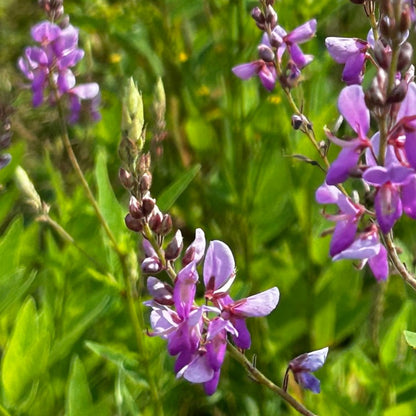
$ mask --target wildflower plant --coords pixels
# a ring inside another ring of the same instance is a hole
[[[246,16],[258,33],[251,41],[258,55],[244,60],[232,51],[243,48],[245,3],[226,5],[228,27],[221,19],[212,42],[226,30],[231,47],[207,47],[195,58],[191,52],[212,35],[212,27],[199,27],[203,17],[217,24],[218,5],[207,5],[193,28],[175,20],[182,9],[170,4],[96,4],[88,7],[91,19],[73,6],[74,22],[94,31],[92,53],[99,54],[102,86],[93,81],[96,75],[80,73],[86,53],[78,44],[88,34],[73,24],[63,0],[39,0],[46,19],[32,26],[29,42],[16,62],[23,88],[30,91],[31,112],[43,106],[56,113],[57,125],[39,122],[43,129],[26,129],[17,104],[0,102],[0,180],[4,182],[0,196],[9,195],[0,209],[0,230],[7,229],[0,239],[0,310],[2,314],[0,414],[57,414],[150,415],[177,414],[277,414],[291,408],[303,415],[356,413],[394,414],[414,408],[416,362],[400,342],[403,330],[414,324],[414,296],[416,281],[405,227],[416,219],[416,85],[414,81],[412,34],[415,24],[414,2],[406,0],[345,1],[344,10],[361,12],[369,26],[352,38],[336,32],[322,37],[323,7],[316,19],[304,10],[305,20],[287,19],[286,5],[270,0],[261,0]],[[302,134],[314,155],[304,148],[293,156],[304,163],[301,180],[291,182],[289,157],[276,161],[278,143],[261,136],[267,115],[253,107],[265,108],[259,99],[272,94],[277,104],[280,136],[290,128],[295,142]],[[304,94],[316,73],[314,66],[331,60],[330,69],[338,72],[339,79],[327,88],[338,92],[329,103],[318,103],[327,124],[321,130],[307,113],[309,94]],[[15,128],[15,137],[26,136],[29,149],[43,147],[42,163],[25,162],[23,147],[10,143]],[[213,90],[194,83],[230,60],[225,75],[217,71]],[[407,343],[416,348],[415,332],[404,332]],[[307,52],[320,41],[322,49],[316,56]],[[148,105],[150,84],[155,85],[152,105]],[[222,142],[214,146],[216,129],[221,131]],[[284,181],[283,192],[274,192],[274,184]],[[144,28],[149,21],[159,18],[148,33]],[[95,158],[93,174],[84,168]],[[189,33],[205,34],[190,42]],[[81,134],[85,126],[95,140]],[[137,55],[146,58],[137,70]],[[314,180],[300,183],[312,171]],[[106,20],[106,34],[97,22]],[[238,84],[238,98],[229,92]],[[212,68],[204,63],[213,53]],[[226,50],[226,60],[216,58]],[[91,82],[78,83],[82,76]],[[192,181],[197,185],[186,193]],[[193,20],[193,7],[187,13]]]

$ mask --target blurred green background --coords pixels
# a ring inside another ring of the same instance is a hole
[[[319,235],[333,224],[323,220],[313,194],[324,178],[320,169],[290,157],[297,153],[316,160],[316,153],[305,137],[290,128],[291,111],[278,87],[271,95],[254,79],[243,82],[231,73],[232,66],[256,59],[256,50],[261,34],[249,15],[255,1],[197,0],[114,1],[106,0],[65,0],[64,5],[73,25],[80,27],[80,44],[87,54],[77,69],[80,81],[98,81],[102,97],[102,120],[95,125],[81,125],[70,129],[74,149],[93,189],[111,212],[113,232],[131,254],[131,267],[137,267],[136,256],[142,259],[138,236],[124,228],[123,217],[127,211],[128,195],[118,181],[122,86],[131,75],[142,89],[149,139],[157,129],[153,107],[155,82],[161,76],[166,94],[166,136],[153,156],[153,196],[157,198],[166,188],[193,168],[199,172],[170,209],[175,227],[181,229],[188,245],[197,227],[203,228],[208,240],[219,239],[230,245],[239,271],[231,294],[237,299],[277,285],[282,295],[279,305],[269,317],[247,321],[254,342],[247,356],[256,356],[258,368],[280,385],[288,362],[298,354],[327,346],[331,347],[326,365],[317,373],[323,391],[318,395],[302,391],[292,382],[288,391],[318,415],[414,415],[416,406],[416,357],[403,338],[403,329],[416,330],[415,296],[397,275],[384,284],[378,284],[367,269],[358,272],[349,261],[332,263],[328,255],[329,238]],[[27,45],[32,45],[29,28],[45,18],[35,1],[0,0],[0,78],[1,102],[12,105],[13,162],[0,172],[0,287],[1,415],[155,415],[130,322],[115,259],[60,143],[57,114],[45,106],[35,110],[15,63]],[[289,31],[312,17],[318,20],[317,36],[301,48],[316,58],[303,72],[304,81],[293,94],[313,124],[319,140],[324,140],[323,125],[332,126],[338,115],[336,105],[342,67],[334,63],[323,48],[326,36],[366,36],[368,27],[363,9],[346,0],[275,1],[280,23]],[[249,379],[242,367],[227,357],[217,393],[206,398],[201,387],[173,377],[173,358],[168,356],[163,339],[145,338],[166,415],[287,415],[296,413],[272,393]],[[50,216],[66,230],[94,263],[47,224],[38,220],[24,192],[15,184],[16,166],[23,166],[43,201],[50,206]],[[416,238],[412,221],[403,218],[397,226],[396,237],[407,265],[413,270]],[[329,156],[332,161],[338,151],[333,147]]]

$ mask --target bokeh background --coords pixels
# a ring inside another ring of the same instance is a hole
[[[161,77],[166,95],[166,137],[154,148],[152,195],[157,198],[181,178],[194,178],[169,208],[176,228],[180,228],[188,245],[197,227],[203,228],[208,240],[220,239],[232,247],[238,270],[232,294],[237,299],[277,285],[282,295],[279,305],[269,317],[247,321],[254,342],[247,356],[255,356],[258,368],[279,385],[289,360],[302,353],[329,346],[330,352],[325,366],[317,372],[323,391],[318,395],[302,391],[291,380],[289,392],[320,416],[355,415],[414,416],[416,405],[416,356],[406,344],[402,330],[416,330],[415,294],[394,274],[385,284],[378,284],[367,269],[358,272],[350,260],[332,263],[328,255],[329,237],[320,237],[323,231],[333,225],[323,219],[313,194],[325,177],[317,167],[290,156],[298,153],[316,161],[317,155],[307,139],[291,128],[291,110],[279,88],[269,94],[256,79],[243,82],[232,74],[231,67],[257,58],[257,45],[261,36],[249,14],[257,2],[241,0],[157,0],[151,1],[65,0],[64,5],[72,24],[80,28],[80,44],[87,54],[77,69],[80,80],[100,83],[102,120],[94,125],[84,123],[70,129],[73,146],[91,186],[111,213],[113,232],[131,255],[133,268],[142,257],[139,236],[125,229],[123,221],[129,197],[118,181],[121,101],[126,80],[132,76],[143,93],[148,139],[156,130],[153,106],[155,85]],[[0,306],[1,397],[0,415],[153,415],[155,407],[151,401],[127,311],[118,266],[60,142],[57,114],[49,108],[32,109],[30,93],[15,63],[27,45],[31,45],[30,28],[45,17],[35,1],[0,0],[0,103],[12,106],[12,163],[0,172]],[[319,140],[324,140],[323,125],[333,126],[338,116],[336,105],[342,68],[331,60],[323,45],[326,36],[352,36],[366,39],[368,26],[363,9],[346,0],[275,1],[280,24],[289,31],[312,17],[318,20],[317,36],[302,47],[316,58],[303,72],[304,81],[292,94],[313,123]],[[225,361],[217,393],[206,398],[201,387],[174,378],[173,359],[167,355],[163,339],[145,338],[166,415],[287,415],[295,413],[281,399],[249,379],[244,369],[230,358]],[[50,216],[68,232],[96,264],[37,217],[25,191],[15,183],[17,165],[23,166],[41,199],[50,206]],[[397,226],[395,239],[407,265],[413,272],[416,244],[415,223],[403,217]],[[331,161],[338,153],[334,145],[329,154]]]

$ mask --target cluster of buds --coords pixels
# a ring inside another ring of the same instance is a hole
[[[69,122],[74,123],[78,122],[83,111],[90,119],[97,121],[101,117],[98,111],[99,97],[99,87],[97,83],[76,84],[76,79],[72,69],[84,56],[84,51],[78,48],[78,29],[71,25],[67,16],[63,17],[63,8],[62,1],[52,0],[40,2],[51,21],[44,21],[35,25],[31,30],[32,39],[39,45],[26,48],[22,57],[18,61],[18,67],[29,81],[33,95],[33,106],[38,108],[44,101],[46,96],[50,105],[54,105],[59,101],[63,101],[69,108]],[[59,24],[54,23],[54,19],[60,18]],[[87,104],[83,105],[86,99]]]
[[[273,2],[265,0],[262,4],[262,8],[256,7],[252,10],[251,14],[257,25],[264,33],[258,48],[259,59],[252,62],[239,65],[233,68],[234,74],[240,78],[245,80],[257,75],[264,87],[270,91],[274,90],[277,80],[283,88],[292,88],[296,86],[300,79],[302,69],[313,60],[313,56],[304,54],[298,45],[310,39],[315,35],[316,29],[316,20],[312,19],[288,33],[283,27],[278,24],[277,12],[273,8]]]
[[[54,21],[58,20],[63,17],[64,12],[63,1],[64,0],[38,0],[38,4],[46,14],[48,18],[50,21]]]
[[[141,233],[147,225],[155,235],[157,243],[161,246],[164,238],[172,229],[172,220],[169,214],[163,214],[157,205],[156,200],[151,195],[152,175],[150,171],[151,163],[151,154],[144,151],[146,132],[144,118],[142,97],[140,92],[132,79],[130,79],[125,92],[122,107],[122,136],[119,147],[119,154],[122,164],[119,173],[119,178],[124,187],[130,192],[129,211],[125,218],[125,224],[130,230]],[[146,258],[142,266],[143,270],[147,273],[160,271],[162,266],[159,259],[155,256],[155,261],[150,261],[154,254],[148,255],[150,248],[145,249]]]

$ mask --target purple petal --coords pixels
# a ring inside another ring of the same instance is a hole
[[[378,191],[375,198],[375,208],[377,220],[383,233],[388,233],[392,228],[395,222],[399,219],[402,214],[402,205],[399,194],[398,190],[395,186],[388,183],[382,186]]]
[[[216,240],[211,242],[206,253],[203,270],[204,283],[207,290],[215,291],[223,287],[227,282],[232,281],[235,277],[235,264],[233,255],[229,247],[221,241]]]
[[[234,305],[231,306],[232,313],[236,316],[241,317],[260,317],[265,316],[271,313],[276,307],[278,303],[280,294],[276,286],[272,288],[247,298],[236,301]]]
[[[359,234],[353,243],[345,250],[333,257],[333,262],[341,259],[367,259],[376,255],[379,253],[381,245],[379,241],[378,235],[376,231],[371,232]]]
[[[370,166],[375,166],[379,163],[374,159],[373,152],[377,157],[379,153],[379,132],[376,132],[371,139],[371,147],[366,148],[365,154],[366,164]],[[392,145],[388,145],[386,149],[385,160],[385,166],[395,165],[400,163],[397,158],[395,154],[394,148]]]
[[[238,333],[238,336],[233,336],[233,340],[236,346],[242,349],[249,349],[251,345],[251,337],[246,325],[245,319],[241,318],[232,318],[232,322],[233,326],[237,329]]]
[[[416,131],[410,131],[406,132],[406,139],[404,147],[405,149],[407,159],[410,165],[415,169],[416,169]]]
[[[85,84],[81,84],[77,86],[72,89],[72,93],[76,95],[81,99],[93,99],[99,92],[99,87],[97,83],[87,83]]]
[[[207,395],[211,395],[214,394],[217,388],[219,380],[220,374],[220,370],[216,370],[218,371],[214,371],[214,375],[212,379],[209,381],[204,383],[204,390]]]
[[[386,280],[389,274],[387,251],[383,245],[381,245],[380,250],[378,254],[368,259],[368,263],[375,277],[378,281],[382,280]]]
[[[188,317],[194,301],[196,289],[196,284],[198,280],[198,274],[196,270],[196,266],[194,262],[192,262],[184,267],[178,274],[175,283],[173,294],[174,303],[179,316],[182,318]]]
[[[238,77],[241,79],[246,80],[258,74],[259,68],[259,61],[253,61],[255,62],[246,63],[238,65],[232,68],[232,72]]]
[[[226,351],[227,342],[226,341],[226,332],[225,330],[218,333],[211,341],[206,344],[206,352],[208,361],[211,368],[215,371],[220,369],[223,363]]]
[[[263,86],[268,90],[271,91],[274,89],[277,76],[276,73],[274,66],[264,63],[258,72],[258,75],[261,81]]]
[[[207,359],[206,354],[202,355],[198,354],[191,362],[180,371],[178,372],[177,376],[178,378],[183,376],[185,379],[193,383],[204,383],[210,381],[214,376],[214,370],[210,366]]]
[[[308,373],[302,372],[300,373],[295,373],[295,378],[296,382],[304,388],[310,390],[315,393],[320,393],[320,381],[313,375]]]
[[[53,41],[58,38],[62,31],[58,25],[45,21],[35,25],[31,30],[32,38],[36,41],[40,43],[49,43]]]
[[[75,66],[84,56],[84,51],[80,49],[74,49],[74,50],[66,54],[57,61],[58,67],[61,70],[71,67]]]
[[[307,41],[315,35],[317,23],[316,19],[312,19],[291,31],[286,37],[285,40],[288,43],[301,43]]]
[[[412,176],[409,182],[401,187],[401,199],[404,213],[411,218],[416,219],[416,175],[412,175]]]
[[[364,93],[361,86],[357,85],[352,85],[344,88],[341,92],[338,101],[338,107],[340,112],[357,134],[361,137],[365,137],[369,129],[370,116],[368,108],[366,106],[364,98]]]
[[[317,190],[315,194],[315,198],[318,203],[323,204],[336,204],[341,193],[341,192],[336,186],[328,185],[325,182],[324,184],[320,186]]]
[[[399,185],[403,185],[407,183],[411,178],[412,174],[414,174],[414,170],[400,165],[395,165],[397,166],[390,166],[388,170],[389,171],[390,181],[394,184]]]
[[[299,69],[301,69],[307,65],[313,60],[313,56],[311,55],[306,55],[304,54],[299,46],[295,44],[293,44],[288,46],[288,50],[291,57],[293,61]]]
[[[330,185],[335,185],[343,182],[348,178],[351,171],[357,164],[361,152],[359,148],[351,148],[347,147],[342,149],[337,158],[331,165],[327,173],[326,182]]]
[[[57,56],[63,57],[67,55],[77,48],[78,40],[78,29],[71,25],[69,25],[62,31],[60,36],[56,40],[53,45],[53,48]]]
[[[357,55],[367,46],[366,42],[359,39],[351,38],[333,37],[329,37],[325,39],[325,44],[332,58],[338,63],[342,64],[346,63],[349,58],[353,55]]]
[[[305,371],[312,372],[317,370],[322,367],[325,362],[328,352],[329,348],[325,346],[325,348],[307,353],[301,355],[295,358],[290,362],[289,366],[293,372],[300,372]]]
[[[406,95],[404,99],[400,104],[400,108],[397,115],[397,120],[399,120],[405,117],[412,116],[416,113],[415,112],[414,110],[416,105],[416,83],[412,82],[408,84],[408,89]]]
[[[344,69],[342,75],[342,80],[348,85],[361,84],[363,79],[363,72],[366,54],[364,53],[358,53],[360,54],[353,55],[346,61]]]
[[[63,94],[67,92],[75,86],[76,82],[75,76],[74,75],[71,70],[67,69],[66,71],[63,71],[58,74],[57,81],[57,85],[60,93]]]
[[[375,166],[368,169],[364,172],[363,177],[364,180],[371,185],[377,186],[381,186],[390,180],[389,174],[387,169],[385,167],[379,166]]]
[[[348,248],[354,241],[355,236],[357,229],[357,222],[354,220],[349,220],[347,221],[341,221],[337,222],[331,241],[330,248],[330,256],[333,257]]]
[[[185,252],[184,256],[182,260],[182,265],[184,266],[188,264],[193,261],[198,265],[202,259],[204,255],[206,243],[205,239],[205,235],[202,229],[198,228],[195,231],[195,239]]]

